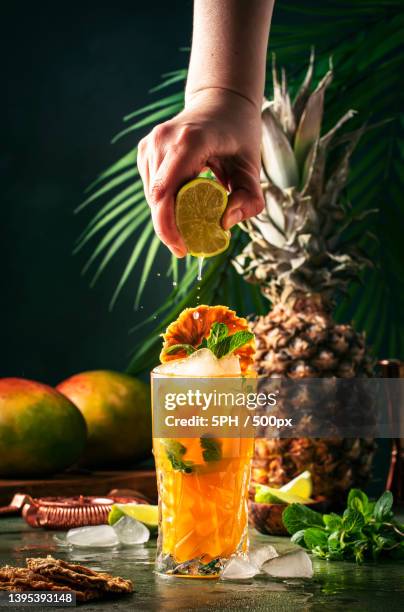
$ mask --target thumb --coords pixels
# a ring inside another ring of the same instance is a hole
[[[229,198],[229,202],[222,221],[222,227],[226,230],[230,228],[234,225],[244,220],[257,215],[264,209],[264,198],[258,176],[248,171],[239,171],[236,176],[231,176],[231,192]]]

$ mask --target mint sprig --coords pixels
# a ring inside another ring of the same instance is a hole
[[[223,356],[230,354],[254,338],[254,333],[247,331],[238,331],[231,335],[229,335],[229,331],[227,325],[220,323],[213,323],[209,336],[207,339],[207,348],[212,351],[217,358],[225,357]]]
[[[188,356],[192,354],[197,350],[204,348],[208,348],[218,359],[232,353],[239,348],[253,339],[255,334],[244,330],[238,331],[230,336],[227,324],[215,322],[212,325],[208,338],[204,338],[197,348],[189,344],[181,343],[173,345],[165,349],[165,354],[174,354],[184,349]]]
[[[219,341],[215,346],[213,351],[217,358],[220,358],[224,356],[232,353],[239,348],[250,341],[254,336],[253,332],[245,331],[239,331],[234,334],[226,337]]]
[[[334,513],[322,515],[301,504],[292,504],[285,509],[282,516],[283,523],[292,537],[292,542],[307,549],[320,558],[330,560],[353,560],[360,563],[368,559],[376,560],[380,557],[388,556],[399,559],[404,559],[404,526],[399,524],[395,519],[392,511],[393,499],[391,492],[385,491],[376,503],[372,502],[362,490],[352,489],[348,495],[347,507],[341,516]]]

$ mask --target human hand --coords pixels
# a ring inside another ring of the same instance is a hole
[[[210,88],[195,93],[187,99],[185,109],[174,118],[157,126],[139,143],[137,163],[144,186],[145,195],[150,206],[155,231],[162,241],[178,258],[184,256],[187,250],[176,226],[174,210],[176,194],[184,183],[196,177],[204,168],[209,167],[223,186],[230,192],[228,205],[222,220],[223,229],[228,229],[241,221],[257,214],[264,208],[264,202],[260,184],[260,154],[261,120],[260,109],[247,99],[233,91],[217,88]]]

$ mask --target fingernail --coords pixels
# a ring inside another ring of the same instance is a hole
[[[171,246],[170,248],[172,252],[176,257],[180,258],[184,257],[184,255],[183,251],[175,247]]]

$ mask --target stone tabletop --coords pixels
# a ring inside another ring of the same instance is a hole
[[[44,556],[48,554],[74,562],[82,563],[94,569],[106,571],[133,580],[136,592],[124,599],[80,605],[80,609],[84,611],[103,610],[125,612],[130,610],[155,611],[209,611],[223,610],[260,612],[265,611],[277,612],[304,611],[328,612],[343,610],[347,612],[363,612],[404,611],[404,564],[388,561],[377,564],[370,563],[360,566],[343,562],[327,562],[314,559],[314,578],[310,580],[295,579],[281,580],[258,578],[236,583],[161,577],[153,573],[156,540],[133,548],[100,550],[92,549],[73,549],[58,545],[54,538],[55,532],[29,528],[21,518],[0,518],[0,564],[25,565],[25,558],[31,556]],[[281,552],[293,548],[288,538],[261,536],[254,531],[250,534],[252,546],[271,543]],[[27,607],[9,609],[27,611]],[[31,609],[41,611],[41,606]]]

